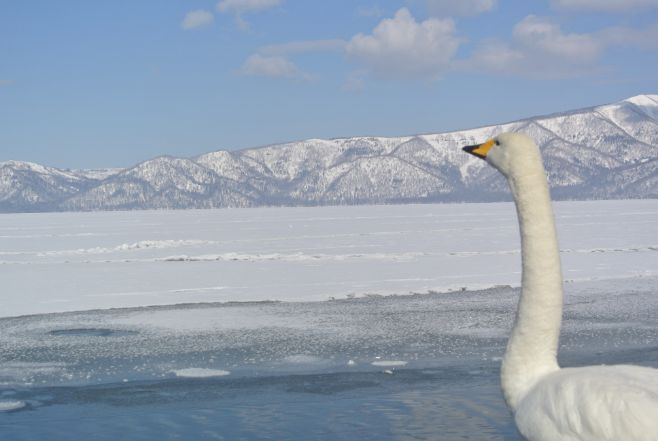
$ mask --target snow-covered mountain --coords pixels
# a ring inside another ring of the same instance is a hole
[[[60,202],[68,197],[79,193],[92,186],[99,181],[82,173],[66,171],[29,162],[15,161],[0,162],[0,211],[46,211],[58,209]]]
[[[238,207],[262,205],[304,205],[450,201],[489,201],[510,199],[503,179],[482,161],[462,152],[460,146],[481,142],[504,131],[521,131],[533,137],[542,149],[554,199],[658,198],[658,95],[640,95],[616,103],[475,129],[444,133],[392,138],[362,137],[325,140],[315,139],[237,151],[216,151],[190,159],[159,157],[124,170],[102,171],[65,171],[18,161],[0,162],[0,211],[79,210]]]

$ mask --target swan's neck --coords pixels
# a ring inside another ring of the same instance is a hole
[[[556,358],[562,311],[562,282],[558,246],[549,191],[544,170],[540,163],[537,170],[529,170],[516,176],[507,177],[515,201],[520,230],[522,253],[522,288],[515,321],[503,362],[501,373],[502,386],[506,401],[512,409],[516,409],[518,403],[525,394],[542,376],[559,369]]]

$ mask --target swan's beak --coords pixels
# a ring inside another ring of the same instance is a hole
[[[486,156],[488,152],[495,143],[495,139],[490,139],[482,144],[474,145],[463,147],[464,151],[478,157],[482,159],[486,159]]]

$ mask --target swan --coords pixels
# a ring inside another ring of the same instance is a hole
[[[515,203],[520,230],[522,254],[522,287],[515,320],[501,366],[501,386],[506,403],[512,412],[519,432],[529,441],[658,441],[658,369],[627,365],[560,368],[556,359],[561,322],[563,294],[558,244],[547,180],[539,149],[528,136],[518,133],[504,133],[482,144],[464,147],[464,151],[487,161],[507,179]]]

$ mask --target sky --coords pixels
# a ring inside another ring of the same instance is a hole
[[[128,0],[112,1],[66,0],[0,0],[0,160],[23,160],[63,168],[127,167],[162,154],[189,158],[213,150],[232,150],[303,139],[360,136],[399,136],[464,129],[617,101],[637,94],[658,94],[658,0],[332,0]]]

